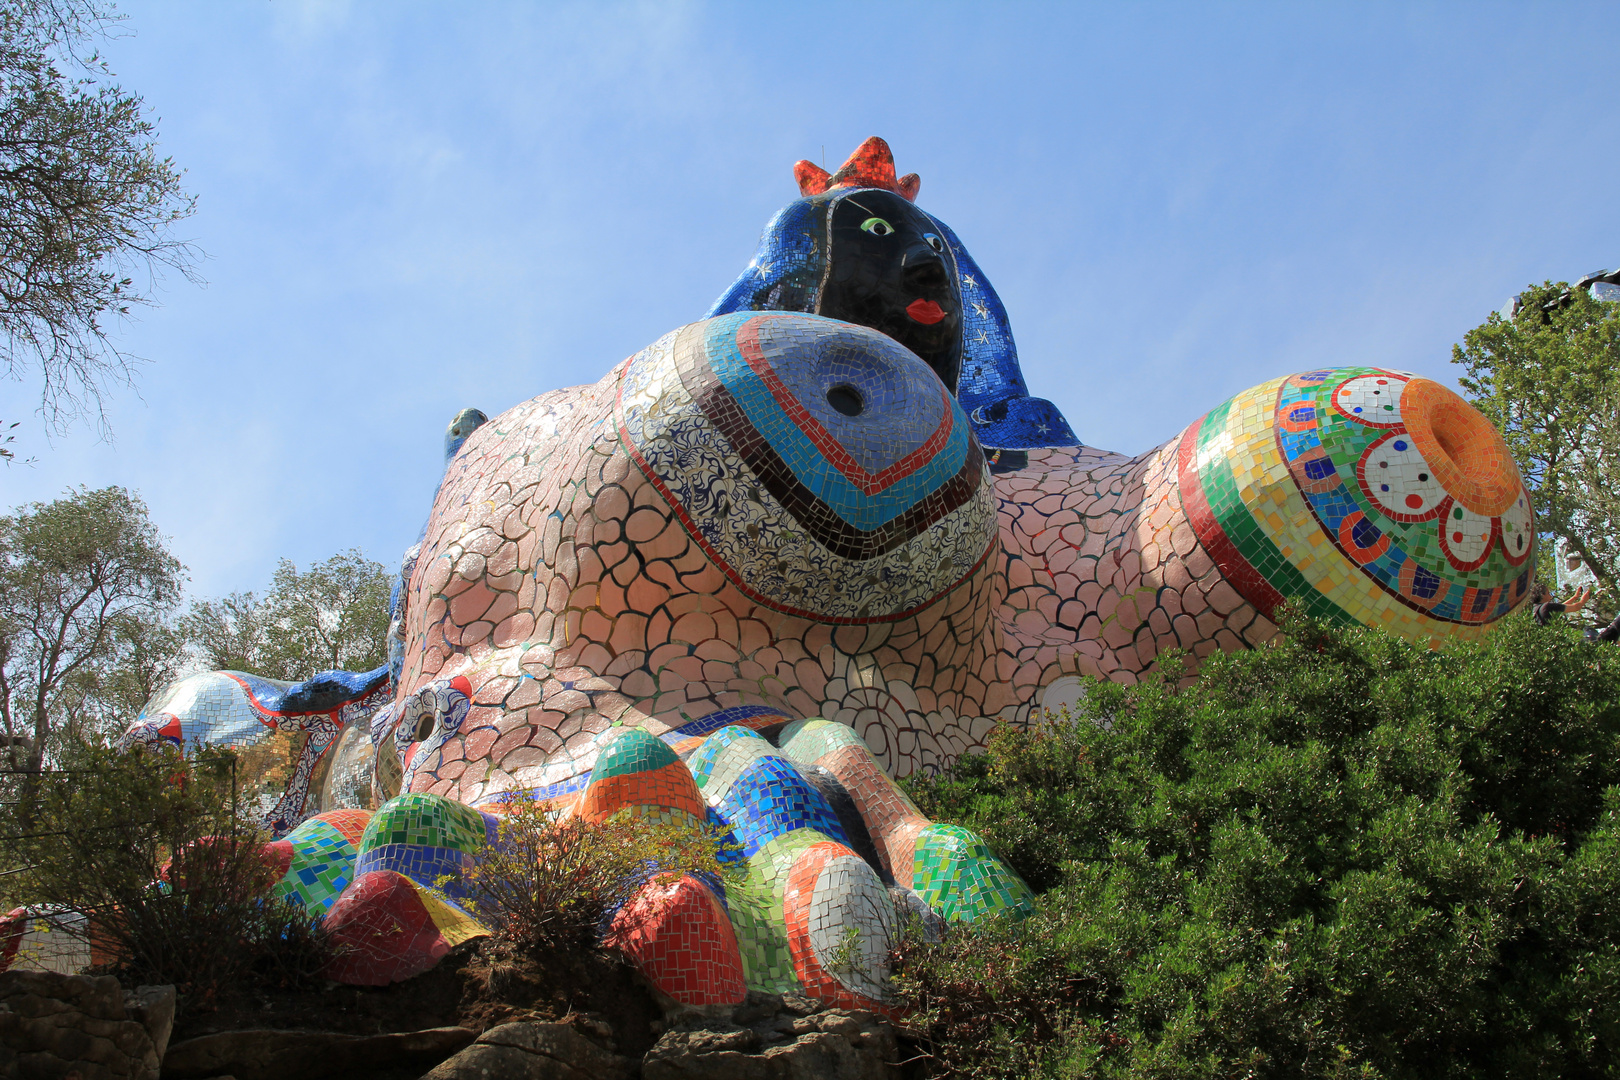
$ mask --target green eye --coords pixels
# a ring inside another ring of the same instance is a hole
[[[891,234],[895,231],[892,225],[884,219],[877,217],[870,217],[859,226],[863,230],[878,236],[886,236]]]

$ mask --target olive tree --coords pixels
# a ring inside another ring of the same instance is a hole
[[[292,561],[282,559],[267,594],[235,593],[221,599],[197,601],[179,624],[208,667],[246,671],[272,678],[299,680],[324,670],[368,671],[386,661],[391,578],[385,568],[356,549],[333,556],[301,573]]]
[[[164,633],[164,618],[178,600],[185,572],[149,519],[144,502],[124,488],[79,489],[51,503],[35,503],[0,518],[0,729],[8,768],[37,774],[63,732],[83,720],[86,698],[130,679],[152,684],[167,678],[178,647],[153,642]],[[129,686],[123,697],[130,702],[150,691],[150,686]]]
[[[1586,289],[1550,283],[1528,287],[1519,297],[1513,318],[1494,313],[1453,349],[1453,361],[1466,370],[1459,381],[1477,408],[1496,424],[1519,463],[1534,499],[1539,531],[1564,538],[1592,570],[1611,598],[1620,572],[1620,304],[1598,300]]]
[[[133,306],[149,303],[154,274],[166,266],[190,277],[195,252],[171,230],[194,210],[194,199],[183,192],[179,167],[157,149],[157,133],[140,96],[117,86],[104,61],[88,46],[118,20],[103,0],[0,0],[0,368],[14,379],[37,378],[41,385],[40,409],[47,424],[59,429],[78,416],[90,416],[105,426],[101,395],[110,383],[129,383],[136,360],[110,343],[106,319],[127,315]]]

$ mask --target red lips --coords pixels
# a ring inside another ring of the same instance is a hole
[[[921,299],[914,301],[905,309],[909,317],[915,321],[927,325],[933,325],[946,317],[946,311],[935,302]]]

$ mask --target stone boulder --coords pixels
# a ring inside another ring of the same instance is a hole
[[[751,993],[746,1003],[733,1009],[729,1020],[710,1011],[673,1016],[671,1027],[643,1059],[641,1080],[895,1080],[898,1045],[892,1026],[871,1012],[834,1009],[827,1010],[803,997]]]
[[[173,988],[145,988],[153,1005],[149,1011],[137,992],[140,1014],[132,1018],[126,1009],[124,992],[116,978],[72,975],[43,971],[11,971],[0,974],[0,1080],[158,1080],[160,1057],[144,1020],[161,1017],[164,997],[168,1002],[168,1023],[173,1023]]]
[[[421,1080],[631,1080],[635,1074],[631,1061],[602,1049],[568,1023],[515,1023],[502,1024],[485,1032],[473,1044],[427,1073]]]
[[[198,1080],[229,1075],[239,1080],[311,1080],[362,1073],[370,1070],[414,1065],[423,1069],[434,1065],[472,1042],[476,1032],[458,1026],[365,1036],[323,1032],[258,1029],[221,1032],[179,1042],[170,1047],[163,1060],[162,1080]]]
[[[157,986],[137,986],[134,991],[125,991],[123,995],[126,1015],[144,1026],[153,1042],[154,1050],[159,1060],[163,1060],[173,1027],[177,1004],[176,988],[172,985]]]

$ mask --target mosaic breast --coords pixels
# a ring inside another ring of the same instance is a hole
[[[958,404],[925,362],[886,336],[853,324],[801,314],[740,312],[684,327],[632,358],[623,371],[615,412],[620,434],[634,459],[669,502],[690,534],[741,589],[769,608],[828,621],[853,622],[896,618],[927,605],[975,570],[988,554],[996,536],[995,509],[982,452]]]
[[[1513,458],[1492,424],[1458,396],[1436,382],[1380,368],[1360,367],[1306,372],[1264,384],[1217,407],[1186,431],[1179,449],[1179,483],[1184,505],[1195,530],[1235,589],[1267,615],[1288,598],[1330,622],[1378,624],[1412,639],[1480,627],[1508,613],[1528,595],[1535,540],[1530,502]]]

